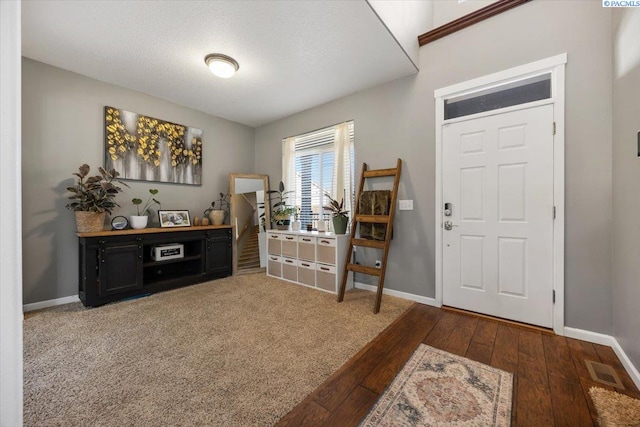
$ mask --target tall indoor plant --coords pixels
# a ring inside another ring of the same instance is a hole
[[[348,216],[348,211],[343,210],[344,204],[344,199],[343,197],[339,203],[330,196],[331,195],[325,193],[325,195],[329,200],[329,204],[323,207],[323,209],[331,212],[334,231],[337,234],[346,234],[346,231],[349,217]]]
[[[273,210],[271,214],[271,222],[275,223],[277,229],[286,230],[289,228],[291,221],[291,217],[295,214],[296,210],[295,207],[289,206],[287,204],[288,195],[294,191],[285,191],[284,183],[280,180],[278,190],[270,190],[266,193],[276,195],[272,198],[276,201],[272,206]]]
[[[71,201],[65,206],[69,209],[75,212],[77,227],[77,232],[85,232],[102,231],[104,224],[106,213],[111,214],[113,209],[119,206],[114,199],[119,192],[122,192],[122,188],[114,184],[114,181],[128,187],[126,184],[117,180],[119,174],[115,169],[107,170],[101,167],[98,168],[100,175],[89,176],[90,168],[88,164],[84,164],[79,167],[79,171],[72,174],[79,178],[74,186],[66,187],[71,194],[67,196]]]

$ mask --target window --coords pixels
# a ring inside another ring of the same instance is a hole
[[[354,128],[353,121],[344,123],[283,140],[283,179],[287,191],[295,191],[288,196],[287,204],[298,208],[303,229],[309,224],[313,226],[323,213],[322,206],[328,204],[327,194],[339,202],[344,196],[345,210],[352,212],[354,189]],[[328,213],[324,218],[329,219]]]
[[[507,107],[552,98],[551,83],[551,73],[545,73],[543,74],[504,84],[477,92],[445,100],[445,120]]]

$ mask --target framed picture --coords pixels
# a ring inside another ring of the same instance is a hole
[[[201,185],[202,165],[203,131],[197,128],[170,122],[110,106],[105,106],[104,111],[105,166],[106,170],[115,169],[120,173],[119,179],[151,181],[193,185]]]
[[[185,210],[160,210],[158,211],[160,226],[161,228],[182,227],[190,227],[191,225],[189,214],[189,211]]]

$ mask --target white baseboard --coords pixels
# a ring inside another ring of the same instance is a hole
[[[426,297],[417,295],[395,290],[389,289],[383,289],[383,294],[401,298],[432,306],[439,307],[442,305],[438,304],[435,298]],[[362,289],[367,290],[373,292],[377,292],[377,286],[365,284],[360,282],[354,282],[354,287],[358,289]]]
[[[613,338],[614,342],[611,346],[614,351],[622,363],[625,369],[637,387],[640,389],[640,374],[639,372],[628,357],[618,342],[615,338]]]
[[[568,337],[611,347],[619,358],[625,369],[637,387],[640,388],[640,373],[633,364],[624,351],[615,337],[603,334],[569,327],[564,327],[564,335]]]
[[[611,346],[611,348],[614,340],[615,342],[615,338],[609,335],[579,329],[568,327],[564,327],[564,335],[567,337],[581,340],[602,345]]]
[[[61,305],[80,301],[78,295],[73,295],[71,296],[65,297],[49,300],[33,303],[23,305],[23,312],[27,312],[49,307]]]

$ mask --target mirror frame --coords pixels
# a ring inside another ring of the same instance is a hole
[[[235,229],[234,218],[236,218],[236,204],[235,179],[237,178],[252,179],[258,179],[263,180],[263,183],[265,195],[265,224],[270,225],[270,212],[271,208],[270,203],[270,199],[268,194],[269,188],[269,176],[261,174],[237,173],[229,173],[230,212],[230,222],[233,232],[232,240],[233,256],[233,276],[237,273],[238,258],[237,257],[237,236],[239,231]]]

